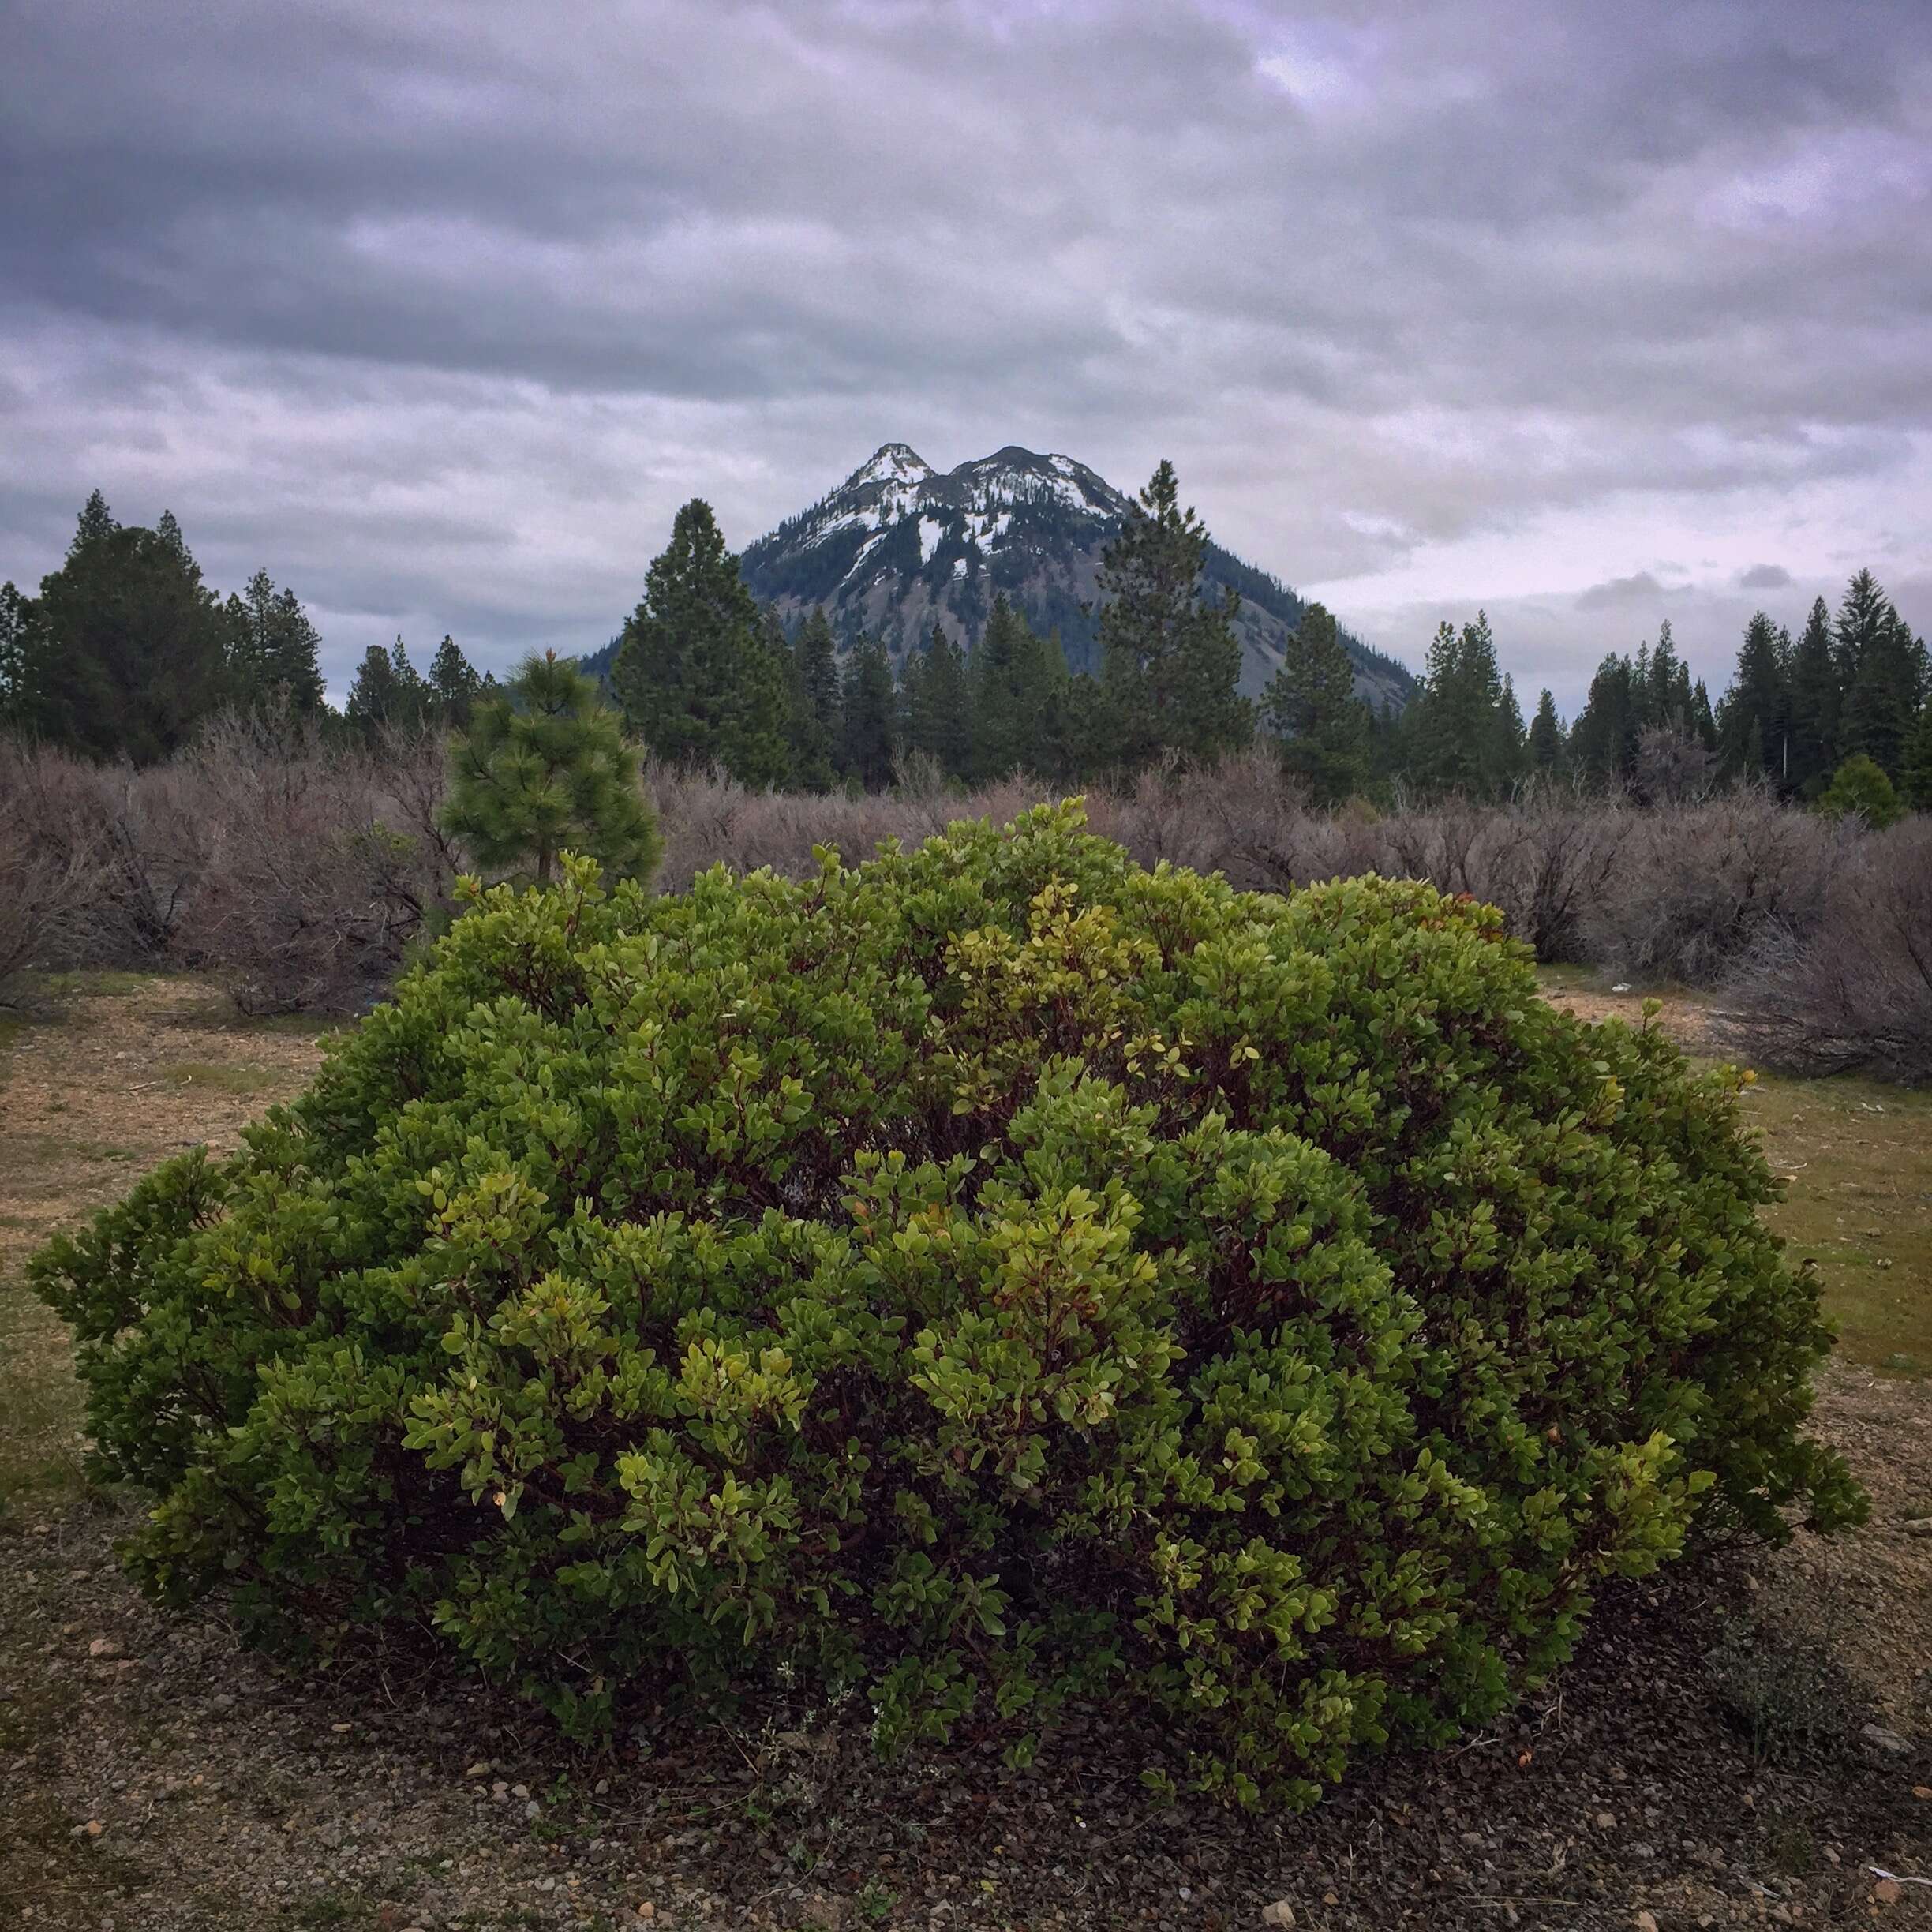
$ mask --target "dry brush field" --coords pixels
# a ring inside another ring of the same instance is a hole
[[[1262,1822],[1151,1802],[1133,1779],[1134,1752],[1095,1717],[1023,1774],[968,1746],[891,1767],[871,1758],[862,1712],[742,1713],[627,1737],[601,1758],[575,1752],[530,1713],[402,1653],[368,1655],[339,1676],[304,1683],[240,1650],[217,1616],[164,1619],[118,1574],[111,1544],[136,1502],[90,1489],[81,1474],[79,1403],[62,1331],[24,1291],[23,1261],[47,1234],[114,1200],[157,1161],[199,1141],[225,1151],[259,1110],[299,1090],[320,1052],[313,1022],[241,1020],[214,984],[193,977],[92,975],[65,982],[49,1017],[0,1024],[0,1923],[183,1932],[189,1929],[746,1925],[1166,1927],[1442,1926],[1672,1928],[1731,1924],[1931,1924],[1932,1822],[1932,1095],[1852,1082],[1760,1082],[1748,1100],[1788,1191],[1777,1225],[1822,1275],[1843,1340],[1821,1388],[1819,1432],[1848,1457],[1874,1499],[1870,1526],[1830,1542],[1699,1559],[1605,1598],[1580,1661],[1548,1691],[1447,1754],[1386,1760],[1306,1816]],[[1551,973],[1549,997],[1589,1013],[1641,1020],[1638,1002],[1579,973]],[[1653,1021],[1707,1050],[1703,1001],[1669,998]]]

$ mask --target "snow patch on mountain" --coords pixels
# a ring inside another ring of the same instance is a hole
[[[741,560],[747,584],[789,623],[816,605],[825,608],[842,638],[867,631],[882,638],[895,659],[919,646],[938,624],[970,648],[982,633],[995,597],[1005,594],[1043,634],[1057,633],[1073,669],[1098,670],[1097,606],[1101,554],[1133,506],[1129,498],[1085,465],[1062,453],[1042,455],[1011,445],[941,474],[906,443],[886,443],[837,488],[748,548]],[[1252,697],[1261,691],[1287,650],[1303,606],[1289,586],[1210,545],[1204,575],[1210,594],[1238,588],[1242,602],[1235,624],[1244,649],[1241,688]],[[1401,706],[1414,687],[1411,673],[1344,635],[1357,665],[1357,690],[1373,704]]]
[[[889,443],[882,446],[847,480],[843,489],[850,490],[872,483],[917,485],[937,474],[916,452],[904,443]]]

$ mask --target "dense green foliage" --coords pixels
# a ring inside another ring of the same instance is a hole
[[[886,787],[912,760],[964,786],[1023,773],[1056,788],[1133,777],[1170,755],[1210,763],[1262,732],[1321,801],[1451,796],[1497,802],[1530,784],[1574,784],[1655,803],[1741,780],[1815,801],[1849,757],[1870,757],[1908,809],[1928,809],[1932,758],[1923,744],[1932,675],[1926,648],[1867,570],[1851,578],[1836,616],[1818,599],[1797,638],[1761,611],[1747,626],[1729,688],[1715,709],[1663,624],[1654,643],[1604,658],[1568,730],[1545,690],[1528,729],[1486,618],[1440,625],[1404,708],[1366,713],[1355,692],[1391,665],[1282,586],[1217,550],[1164,462],[1116,531],[1091,602],[1062,582],[1043,604],[1028,544],[983,552],[962,508],[927,555],[915,524],[840,526],[807,548],[807,578],[758,577],[766,595],[833,594],[857,552],[934,586],[968,564],[949,616],[967,613],[972,648],[938,623],[908,648],[889,616],[870,632],[818,604],[786,621],[757,601],[706,504],[686,504],[620,636],[582,661],[617,693],[631,733],[661,759],[718,766],[747,786],[810,792]],[[298,597],[261,571],[224,601],[208,590],[171,517],[150,532],[118,525],[96,492],[84,510],[67,559],[32,598],[0,585],[0,724],[96,757],[167,758],[226,706],[373,736],[459,729],[492,685],[445,635],[425,675],[402,643],[365,651],[339,715],[324,705],[317,631]],[[1297,628],[1258,708],[1240,696],[1237,618],[1244,597]],[[1028,498],[1025,514],[1045,540],[1073,510],[1044,492]]]
[[[1313,803],[1336,804],[1368,788],[1371,717],[1365,705],[1354,696],[1354,669],[1330,613],[1317,602],[1307,607],[1291,650],[1262,698],[1263,722],[1280,740],[1284,766],[1305,781]]]
[[[1419,885],[1360,880],[1277,898],[1129,861],[1065,807],[948,836],[803,882],[708,873],[683,897],[602,889],[581,861],[550,893],[492,890],[229,1162],[183,1157],[33,1265],[36,1285],[75,1328],[101,1467],[158,1495],[129,1553],[147,1587],[176,1604],[219,1586],[248,1628],[304,1654],[343,1645],[367,1624],[420,1624],[585,1734],[675,1687],[754,1695],[766,1683],[864,1690],[884,1748],[975,1728],[1026,1754],[1073,1697],[1144,1716],[1156,1782],[1175,1770],[1247,1803],[1305,1803],[1362,1750],[1485,1720],[1570,1653],[1597,1589],[1675,1554],[1695,1522],[1780,1535],[1788,1507],[1829,1525],[1860,1507],[1841,1467],[1799,1432],[1826,1340],[1814,1293],[1757,1219],[1776,1185],[1737,1117],[1735,1075],[1694,1071],[1661,1034],[1586,1025],[1544,1004],[1497,912]]]
[[[1924,647],[1867,570],[1851,578],[1835,620],[1822,599],[1816,600],[1797,642],[1762,612],[1753,616],[1729,689],[1717,710],[1717,742],[1725,775],[1764,781],[1786,795],[1817,799],[1848,758],[1863,754],[1910,798],[1915,792],[1908,775],[1920,712],[1932,697],[1932,666]]]
[[[1645,644],[1633,657],[1612,653],[1604,659],[1593,678],[1586,704],[1571,728],[1567,747],[1570,761],[1580,776],[1600,786],[1628,784],[1639,779],[1641,756],[1646,734],[1659,733],[1709,754],[1718,744],[1718,726],[1703,683],[1692,680],[1688,667],[1676,653],[1669,621],[1664,621],[1654,646]]]
[[[706,504],[695,498],[678,511],[668,548],[648,567],[645,594],[625,626],[611,676],[628,727],[655,754],[672,762],[715,763],[749,786],[781,784],[787,775],[788,705],[786,671],[759,620],[758,611]]]
[[[241,595],[230,594],[224,609],[230,631],[228,653],[231,691],[240,702],[311,719],[321,716],[325,688],[319,664],[320,635],[293,590],[277,588],[266,571],[257,571]]]
[[[1904,811],[1896,790],[1882,768],[1870,756],[1861,752],[1847,759],[1817,799],[1817,810],[1833,817],[1855,814],[1874,829],[1881,829],[1896,822]]]
[[[615,878],[648,879],[662,853],[654,815],[642,792],[638,754],[624,740],[618,715],[603,703],[598,686],[571,663],[551,654],[529,658],[499,695],[474,701],[470,724],[451,739],[448,788],[441,822],[493,876],[519,875],[550,882],[559,852],[567,848],[591,856]]]
[[[1167,749],[1208,762],[1247,744],[1253,734],[1252,706],[1237,692],[1241,649],[1232,628],[1240,600],[1231,590],[1211,604],[1200,595],[1208,535],[1193,507],[1182,510],[1172,464],[1163,461],[1131,508],[1120,533],[1103,554],[1099,575],[1101,599],[1099,627],[1107,762],[1130,769],[1144,767]]]
[[[228,616],[204,579],[174,519],[165,511],[155,530],[119,524],[97,490],[84,507],[64,562],[42,580],[37,598],[9,598],[6,709],[9,721],[34,736],[97,757],[125,756],[143,764],[165,758],[185,743],[200,721],[227,695],[231,634]]]

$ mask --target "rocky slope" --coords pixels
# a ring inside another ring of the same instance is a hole
[[[1098,670],[1093,604],[1100,555],[1129,509],[1129,498],[1089,467],[1064,455],[1039,455],[1013,445],[941,474],[904,443],[888,443],[826,496],[743,552],[743,571],[754,593],[790,620],[822,603],[843,635],[868,629],[882,635],[896,660],[927,637],[936,621],[970,647],[979,636],[996,595],[1003,591],[1038,630],[1058,630],[1072,669]],[[1277,668],[1303,608],[1302,601],[1278,580],[1211,544],[1205,575],[1211,593],[1234,587],[1243,600],[1237,626],[1244,648],[1241,689],[1256,696]],[[1349,638],[1360,694],[1377,706],[1401,707],[1415,687],[1406,667]]]

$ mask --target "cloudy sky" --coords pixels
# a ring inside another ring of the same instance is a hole
[[[1489,608],[1507,665],[1572,708],[1603,650],[1635,647],[1665,618],[1715,689],[1755,604],[1790,620],[1869,562],[1919,631],[1932,630],[1932,14],[1926,0],[1465,0],[1313,7],[1226,0],[666,0],[582,6],[440,0],[129,6],[122,0],[0,1],[0,576],[37,582],[97,484],[125,522],[174,509],[213,582],[230,588],[260,564],[312,605],[337,690],[362,647],[401,631],[425,653],[446,630],[492,665],[532,647],[590,648],[616,630],[683,498],[703,494],[739,547],[897,438],[943,469],[1009,442],[1075,455],[1130,488],[1166,455],[1216,536],[1416,664],[1437,619]]]

